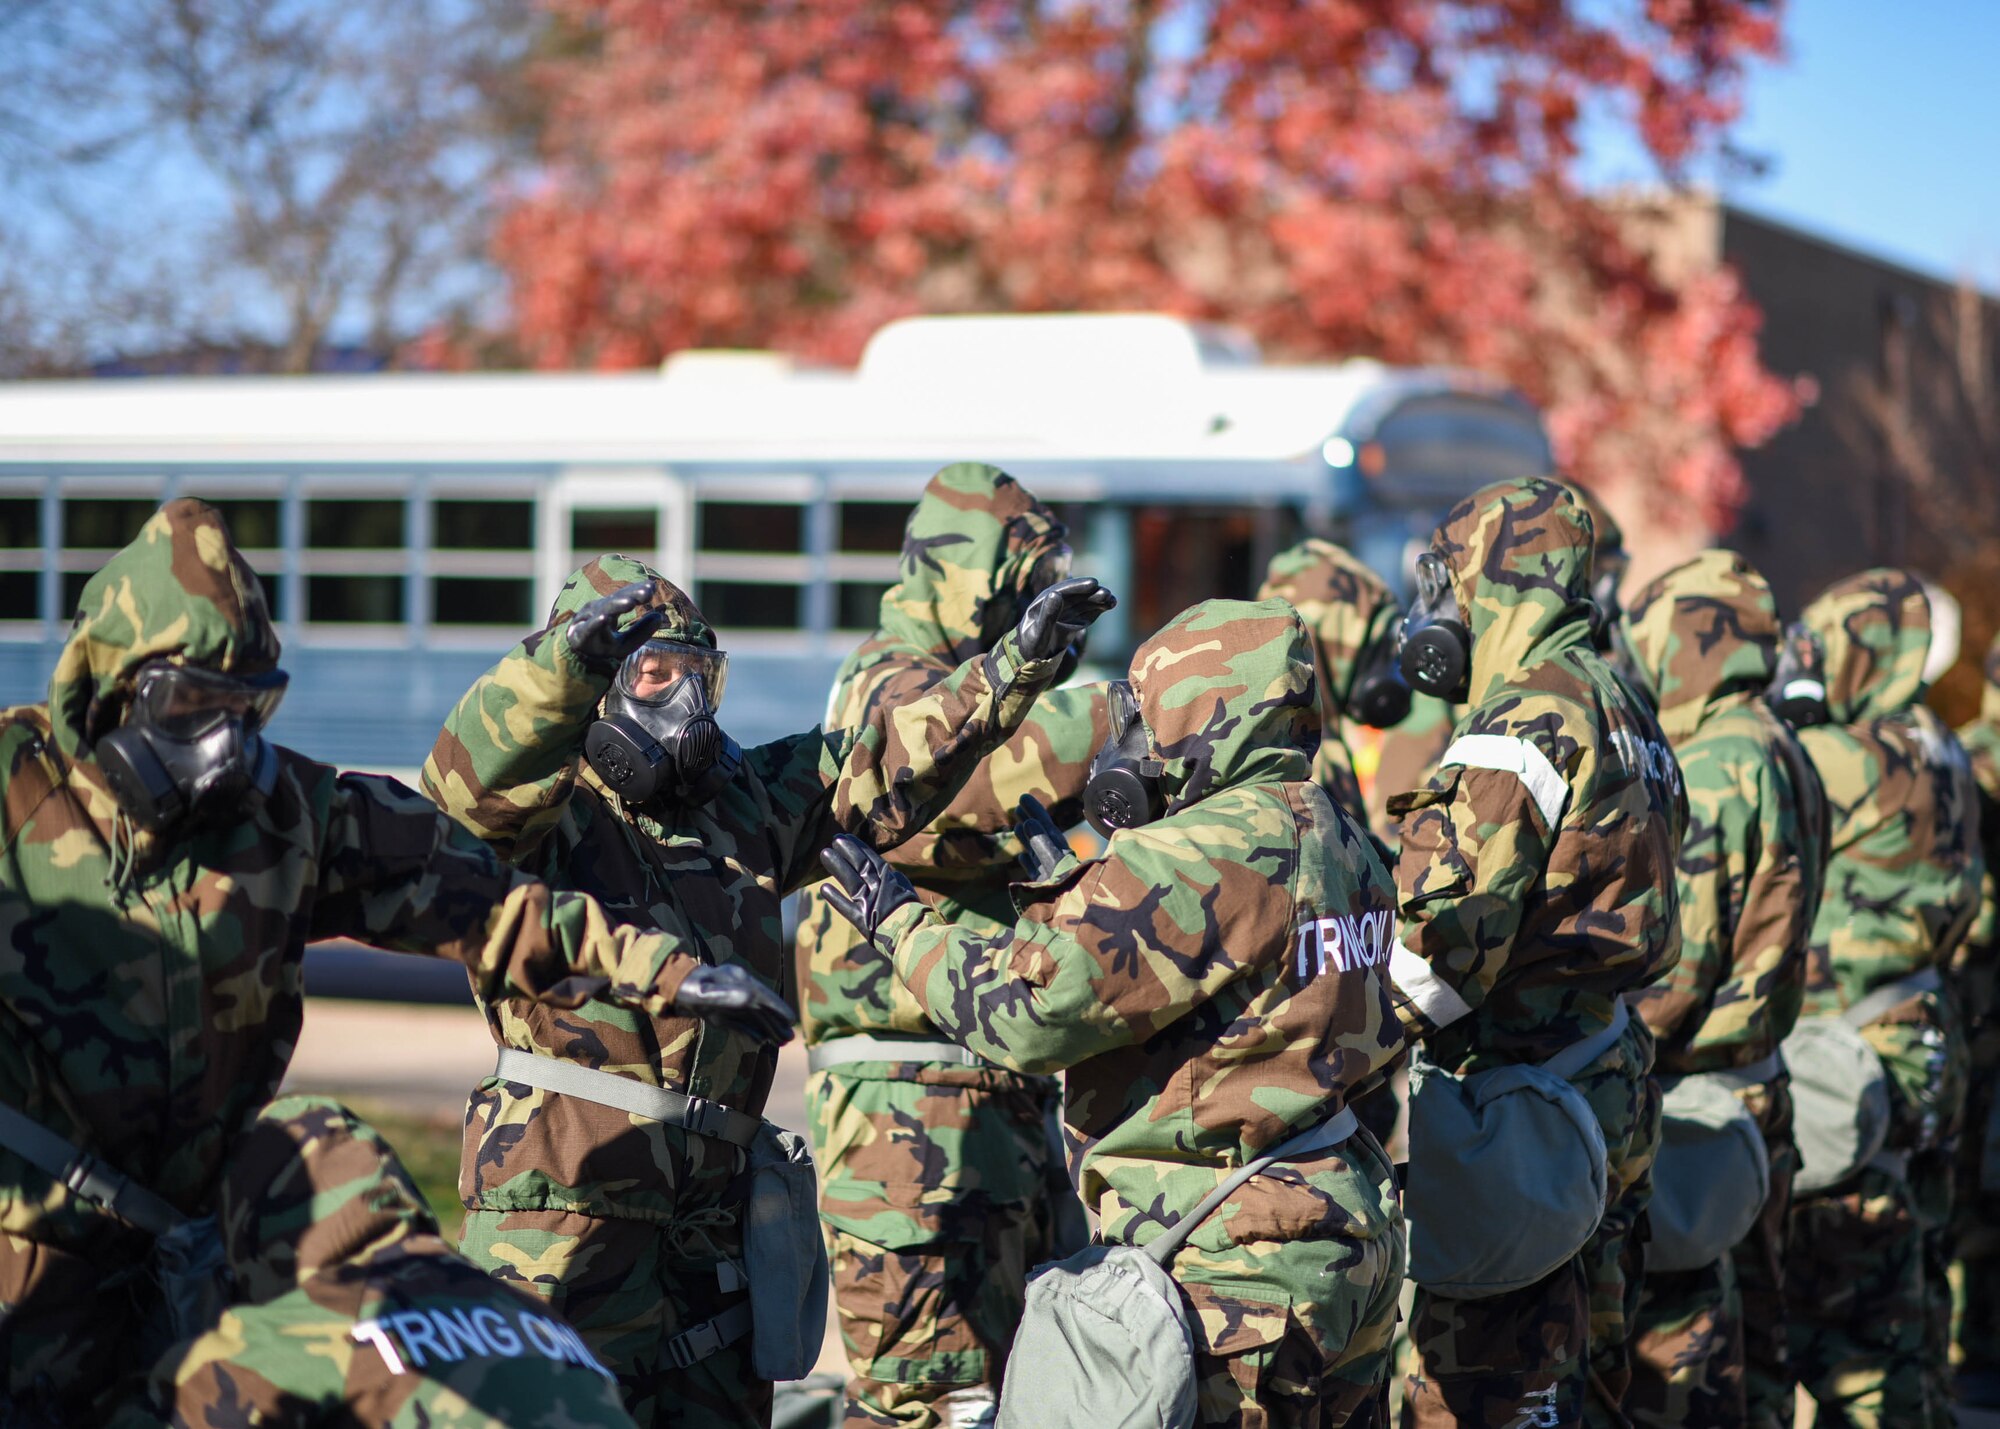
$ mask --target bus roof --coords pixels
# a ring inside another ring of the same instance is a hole
[[[857,370],[800,368],[773,354],[680,354],[657,372],[417,374],[290,377],[156,378],[0,384],[0,463],[414,464],[666,463],[702,467],[932,463],[963,457],[1037,464],[1073,460],[1209,465],[1303,461],[1319,469],[1321,446],[1333,435],[1367,439],[1366,427],[1406,396],[1450,393],[1528,410],[1518,397],[1478,374],[1443,368],[1399,369],[1364,360],[1312,365],[1262,365],[1247,343],[1156,314],[909,318],[877,333]]]

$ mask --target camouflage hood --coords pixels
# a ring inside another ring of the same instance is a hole
[[[1896,714],[1921,700],[1928,684],[1924,673],[1933,640],[1931,604],[1922,581],[1911,572],[1880,567],[1833,584],[1807,607],[1802,618],[1824,644],[1828,711],[1835,724],[1856,724]]]
[[[992,646],[1017,621],[1032,593],[1036,569],[1066,542],[1066,529],[1044,505],[999,468],[977,463],[959,463],[943,468],[930,479],[905,528],[899,580],[882,599],[878,635],[848,658],[835,682],[841,685],[898,646],[955,665]]]
[[[160,507],[129,546],[115,554],[84,587],[70,633],[51,678],[49,708],[55,742],[67,757],[86,755],[99,736],[116,727],[140,667],[158,658],[236,676],[256,676],[276,669],[281,647],[259,580],[236,550],[219,512],[201,501],[179,498]]]
[[[1590,641],[1589,586],[1594,535],[1589,516],[1570,491],[1552,480],[1520,479],[1491,484],[1458,503],[1442,522],[1431,546],[1450,568],[1453,590],[1472,637],[1469,703],[1476,707],[1502,694],[1523,668]]]
[[[342,1106],[322,1098],[294,1096],[271,1102],[234,1147],[220,1187],[218,1218],[227,1258],[241,1295],[254,1303],[265,1303],[326,1269],[361,1261],[414,1236],[438,1234],[437,1223],[405,1169],[378,1133]]]
[[[1170,813],[1228,786],[1257,782],[1304,782],[1320,730],[1311,638],[1296,610],[1280,600],[1250,602],[1210,600],[1186,610],[1136,651],[1129,676],[1153,750],[1166,764],[1163,785]]]
[[[1314,637],[1316,666],[1323,706],[1328,712],[1345,712],[1353,691],[1361,653],[1387,634],[1403,615],[1399,601],[1375,572],[1343,548],[1314,537],[1274,557],[1258,596],[1260,600],[1281,599],[1296,608]]]
[[[1656,578],[1639,592],[1628,611],[1627,637],[1639,671],[1655,701],[1662,729],[1675,744],[1689,737],[1714,711],[1760,694],[1773,676],[1781,630],[1775,599],[1765,579],[1741,557],[1730,551],[1710,550]]]
[[[658,638],[677,640],[711,649],[719,648],[716,634],[687,595],[655,569],[634,558],[608,554],[591,561],[567,578],[551,607],[546,628],[551,630],[567,622],[583,605],[638,581],[650,581],[655,584],[646,608],[659,608],[667,613],[656,634]]]

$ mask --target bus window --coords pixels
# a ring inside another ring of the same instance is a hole
[[[403,620],[403,582],[400,577],[383,575],[310,575],[306,581],[306,618],[309,622],[341,624],[396,624]]]
[[[115,551],[130,543],[157,508],[157,502],[149,498],[72,498],[64,500],[62,517],[63,543],[66,550]]]
[[[659,511],[655,508],[576,508],[571,512],[571,549],[577,566],[604,554],[623,554],[647,561],[653,560],[662,543],[659,527]]]
[[[905,524],[912,508],[910,502],[847,501],[839,506],[838,550],[849,553],[900,553]],[[874,623],[872,616],[866,624],[871,627]]]
[[[843,631],[871,631],[877,627],[881,612],[881,599],[893,583],[889,581],[842,581],[836,587],[835,627]]]
[[[0,499],[0,548],[15,550],[40,548],[42,542],[40,529],[41,501],[36,497]]]
[[[0,620],[35,620],[39,614],[39,576],[33,571],[0,571]]]
[[[1135,510],[1132,515],[1133,567],[1131,628],[1140,641],[1194,603],[1211,598],[1250,599],[1263,579],[1265,564],[1283,539],[1272,519],[1280,513],[1260,513],[1237,508],[1158,507]],[[1291,532],[1296,524],[1286,512],[1283,531]]]
[[[731,502],[704,500],[699,505],[699,546],[702,551],[745,554],[800,554],[804,551],[802,506],[786,502]]]
[[[432,505],[432,545],[436,550],[525,551],[534,548],[534,502],[526,500],[475,500],[439,499]]]
[[[404,501],[390,499],[313,499],[306,503],[306,531],[308,548],[358,550],[398,550],[404,546]]]
[[[438,625],[501,625],[524,629],[535,624],[531,581],[517,578],[448,576],[431,580],[432,622]]]
[[[726,649],[730,632],[737,630],[796,630],[800,624],[800,586],[790,584],[742,581],[720,581],[703,579],[699,585],[698,604],[704,617],[717,632]]]

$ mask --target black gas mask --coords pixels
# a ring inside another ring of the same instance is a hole
[[[1101,836],[1109,837],[1117,830],[1140,826],[1159,818],[1165,804],[1161,783],[1165,770],[1164,760],[1148,756],[1148,735],[1129,681],[1114,681],[1109,685],[1112,735],[1092,759],[1083,799],[1086,819]]]
[[[1591,629],[1593,646],[1601,653],[1611,654],[1617,642],[1617,632],[1623,615],[1620,586],[1629,565],[1629,557],[1621,548],[1596,553],[1590,595],[1592,606]]]
[[[602,713],[585,734],[584,755],[594,772],[612,792],[631,805],[694,805],[708,802],[733,779],[741,764],[741,748],[723,732],[715,717],[727,683],[727,655],[721,652],[677,640],[649,640],[624,660],[603,702]]]
[[[1390,622],[1384,633],[1365,648],[1358,661],[1349,695],[1344,704],[1345,713],[1363,724],[1380,729],[1387,729],[1401,722],[1411,710],[1412,692],[1399,665],[1401,621]]]
[[[1788,726],[1797,729],[1826,724],[1830,719],[1824,675],[1824,650],[1818,636],[1804,623],[1796,621],[1787,626],[1780,644],[1776,668],[1765,697],[1768,704]]]
[[[1403,623],[1398,662],[1403,676],[1415,690],[1456,704],[1469,693],[1471,638],[1452,588],[1447,565],[1436,552],[1427,550],[1416,559],[1417,597]]]
[[[96,741],[94,754],[117,803],[141,829],[157,832],[181,825],[204,827],[240,819],[260,805],[276,785],[277,757],[260,732],[282,699],[289,677],[281,670],[245,680],[189,666],[157,664],[141,670],[123,724]]]

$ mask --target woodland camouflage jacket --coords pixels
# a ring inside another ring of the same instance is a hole
[[[1829,723],[1801,731],[1801,742],[1824,783],[1831,815],[1832,853],[1825,890],[1811,934],[1806,1011],[1836,1013],[1874,988],[1949,960],[1977,912],[1982,871],[1976,790],[1965,750],[1921,700],[1931,636],[1930,603],[1920,580],[1905,571],[1878,568],[1834,584],[1808,607],[1803,617],[1824,644]]]
[[[1313,537],[1273,558],[1257,598],[1286,600],[1298,610],[1313,638],[1322,720],[1321,744],[1313,762],[1312,777],[1334,802],[1365,824],[1368,817],[1351,750],[1344,737],[1347,704],[1356,684],[1361,656],[1377,643],[1394,639],[1394,629],[1403,616],[1400,604],[1379,576],[1345,549],[1331,542]]]
[[[1633,998],[1658,1040],[1656,1068],[1663,1073],[1703,1072],[1748,1065],[1773,1053],[1796,1021],[1803,1000],[1806,944],[1825,876],[1826,809],[1819,782],[1796,739],[1761,698],[1773,674],[1781,629],[1775,601],[1765,580],[1739,556],[1720,550],[1707,552],[1650,582],[1630,606],[1626,641],[1682,768],[1691,815],[1678,860],[1681,954],[1674,971]]]
[[[1066,1068],[1066,1123],[1083,1152],[1082,1191],[1113,1240],[1141,1240],[1194,1205],[1233,1166],[1339,1110],[1348,1094],[1401,1050],[1383,969],[1393,937],[1394,887],[1364,831],[1308,779],[1318,718],[1310,639],[1294,610],[1280,602],[1209,602],[1184,613],[1136,652],[1130,674],[1152,750],[1165,761],[1166,812],[1159,820],[1113,834],[1101,858],[1065,861],[1050,879],[1015,887],[1019,921],[997,932],[953,928],[916,903],[891,913],[880,940],[920,1004],[953,1039],[1003,1066],[1043,1073]]]
[[[155,1373],[158,1416],[186,1429],[254,1423],[368,1429],[417,1424],[443,1429],[485,1429],[494,1424],[561,1425],[568,1429],[617,1429],[631,1425],[609,1373],[598,1366],[578,1336],[533,1298],[494,1279],[452,1251],[404,1168],[375,1132],[332,1101],[291,1096],[271,1105],[239,1143],[220,1186],[219,1214],[226,1256],[239,1297],[214,1329],[165,1356]]]
[[[524,641],[467,692],[449,719],[423,771],[424,788],[451,816],[510,860],[561,887],[593,892],[621,917],[664,932],[706,963],[736,962],[775,987],[786,972],[781,900],[819,874],[818,851],[843,828],[885,849],[926,825],[1026,714],[1057,662],[1023,662],[1012,632],[907,703],[878,703],[866,724],[843,731],[814,730],[747,749],[740,772],[710,803],[657,814],[623,805],[580,759],[583,736],[610,681],[579,663],[561,629],[582,604],[634,581],[654,581],[653,603],[667,612],[660,636],[715,647],[715,636],[686,595],[639,561],[609,555],[586,565],[564,585],[547,628]],[[665,1157],[685,1139],[666,1127],[637,1137],[625,1112],[488,1079],[481,1092],[498,1106],[467,1151],[466,1194],[486,1209],[563,1210],[646,1219],[672,1217],[677,1173]],[[681,1017],[653,1018],[597,1000],[552,1018],[517,1003],[482,1003],[496,1041],[760,1113],[776,1070],[775,1051],[734,1030]]]
[[[1431,544],[1444,561],[1472,638],[1469,706],[1438,769],[1423,788],[1390,801],[1403,835],[1396,876],[1404,914],[1401,944],[1392,964],[1398,1012],[1412,1036],[1430,1039],[1432,1058],[1451,1072],[1514,1061],[1538,1061],[1609,1024],[1617,998],[1670,972],[1679,954],[1674,868],[1687,808],[1677,764],[1658,726],[1592,648],[1587,585],[1592,534],[1588,518],[1569,492],[1551,481],[1523,480],[1487,487],[1452,509]]]
[[[991,466],[961,463],[942,469],[927,485],[906,529],[900,580],[883,597],[878,631],[846,659],[837,675],[828,710],[829,727],[860,726],[885,707],[918,695],[1013,626],[1041,580],[1066,551],[1063,525],[1015,480]],[[1082,820],[1081,798],[1091,759],[1109,730],[1105,686],[1085,685],[1046,692],[1007,742],[987,759],[938,820],[891,851],[890,859],[950,922],[977,916],[998,926],[1014,920],[1006,886],[1017,876],[1013,813],[1024,794],[1040,798],[1064,829]],[[809,1044],[859,1031],[937,1038],[938,1032],[849,922],[815,897],[803,906],[798,937],[800,1008]],[[975,1073],[934,1068],[936,1077],[953,1081]]]
[[[52,680],[49,704],[0,712],[0,789],[6,836],[0,867],[0,1097],[193,1216],[207,1209],[229,1141],[277,1091],[298,1037],[302,1013],[301,960],[306,942],[335,936],[463,961],[482,997],[497,1005],[531,997],[572,1006],[608,985],[663,1009],[692,962],[634,929],[611,926],[591,900],[550,890],[504,865],[395,781],[342,774],[282,748],[274,795],[231,826],[170,838],[140,833],[118,812],[91,749],[118,722],[141,665],[159,659],[245,676],[273,669],[280,651],[261,589],[212,508],[179,500],[164,507],[88,584]],[[129,1292],[106,1293],[146,1257],[149,1240],[0,1150],[0,1329],[11,1393],[42,1373],[67,1390],[104,1390],[132,1368]]]
[[[1996,900],[1996,863],[2000,863],[2000,637],[1995,637],[1983,664],[1984,685],[1980,714],[1956,732],[1968,755],[1980,794],[1982,847],[1986,854],[1981,911],[1966,943],[1979,949],[2000,950],[2000,900]]]

